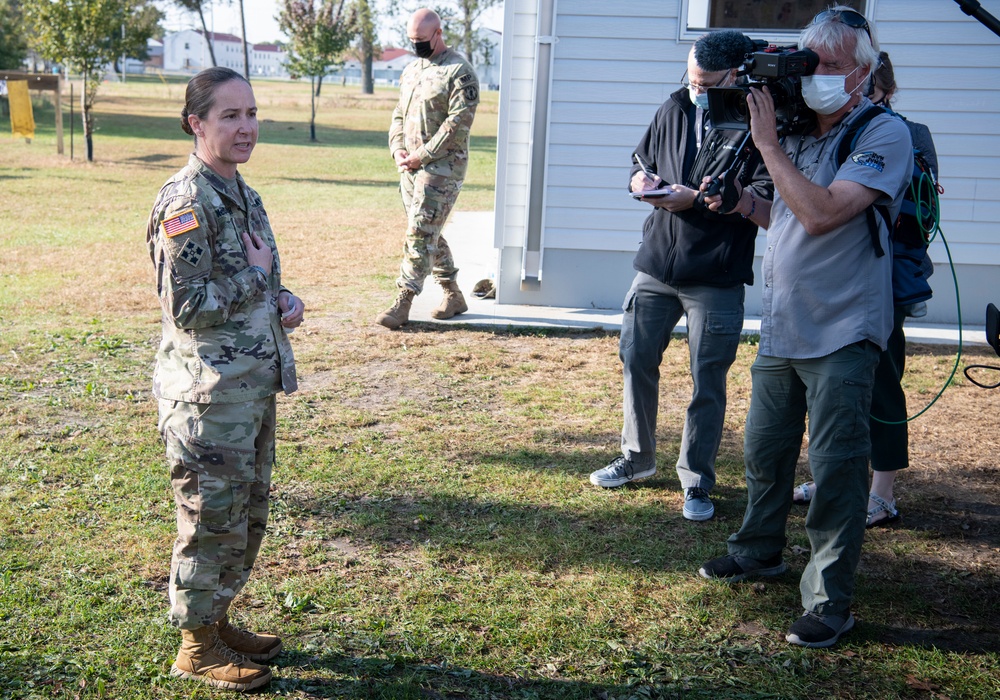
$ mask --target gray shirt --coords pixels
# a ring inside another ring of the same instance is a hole
[[[762,266],[764,286],[760,354],[795,359],[820,358],[850,344],[867,339],[884,349],[892,328],[891,249],[882,217],[876,214],[884,255],[877,258],[864,210],[839,228],[819,236],[810,236],[776,190]],[[787,137],[782,147],[802,173],[812,182],[827,187],[835,180],[849,180],[881,192],[875,203],[888,205],[893,220],[897,216],[912,170],[912,149],[909,131],[902,121],[888,114],[875,117],[860,134],[854,149],[842,166],[836,166],[836,150],[846,129],[871,103],[866,97],[841,123],[819,138],[811,135]]]

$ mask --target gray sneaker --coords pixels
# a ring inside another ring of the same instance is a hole
[[[684,518],[694,521],[705,521],[711,519],[714,515],[714,506],[705,489],[698,487],[694,487],[685,489],[685,500],[683,508],[683,514]]]
[[[615,488],[632,481],[650,477],[656,474],[655,464],[641,471],[636,471],[634,463],[621,455],[605,467],[592,473],[589,480],[592,484],[606,488]]]
[[[751,577],[768,577],[777,576],[787,571],[787,565],[783,562],[781,552],[765,560],[758,560],[747,557],[732,555],[728,555],[708,561],[699,569],[699,573],[702,577],[730,582],[738,582]]]

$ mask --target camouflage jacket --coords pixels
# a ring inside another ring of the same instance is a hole
[[[401,149],[418,157],[427,173],[463,180],[467,168],[470,130],[479,101],[479,81],[471,65],[458,52],[449,49],[430,59],[417,59],[407,65],[401,76],[399,101],[393,112],[389,136],[390,155]]]
[[[156,398],[196,403],[233,403],[266,397],[283,390],[289,394],[297,389],[293,353],[286,333],[280,325],[277,301],[280,286],[280,264],[273,234],[259,196],[237,174],[235,184],[240,195],[193,154],[187,165],[164,184],[151,211],[147,232],[147,245],[155,270],[162,315],[162,339],[156,358],[153,387]],[[259,270],[249,268],[241,235],[242,231],[255,231],[273,252],[272,273],[266,278]]]

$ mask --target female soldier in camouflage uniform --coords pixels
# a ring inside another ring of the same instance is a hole
[[[302,323],[304,303],[281,285],[280,267],[275,241],[261,200],[236,171],[238,164],[247,162],[257,141],[258,128],[253,90],[244,78],[228,68],[210,68],[189,81],[181,123],[185,132],[195,137],[195,150],[186,166],[163,185],[148,222],[147,243],[156,274],[162,317],[162,340],[156,359],[153,391],[159,402],[159,429],[164,440],[177,509],[178,536],[174,544],[169,583],[170,619],[182,632],[183,641],[171,674],[228,689],[247,690],[267,684],[272,671],[259,663],[273,658],[282,648],[279,637],[249,633],[229,624],[227,610],[245,584],[261,545],[268,514],[268,492],[274,458],[275,396],[278,391],[290,393],[297,389],[293,356],[286,332]]]

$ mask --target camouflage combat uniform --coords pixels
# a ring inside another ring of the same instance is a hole
[[[469,133],[479,101],[479,81],[471,65],[455,51],[448,49],[429,59],[416,59],[405,68],[400,79],[400,99],[393,112],[389,138],[390,155],[401,149],[419,157],[422,167],[416,171],[401,174],[401,194],[408,221],[406,243],[397,286],[420,293],[425,279],[431,273],[438,282],[454,281],[458,272],[447,243],[440,233],[462,186],[468,163]]]
[[[165,183],[151,212],[147,233],[148,248],[156,273],[158,294],[162,309],[162,341],[156,357],[153,390],[159,401],[159,428],[164,441],[177,508],[178,536],[174,545],[169,584],[171,623],[183,629],[194,629],[219,621],[247,580],[263,538],[268,514],[268,492],[274,458],[275,393],[297,389],[292,349],[279,320],[280,265],[272,231],[259,196],[237,175],[233,181],[220,177],[192,155],[187,166]],[[273,253],[272,273],[265,277],[259,268],[250,269],[241,235],[243,231],[257,233]]]

